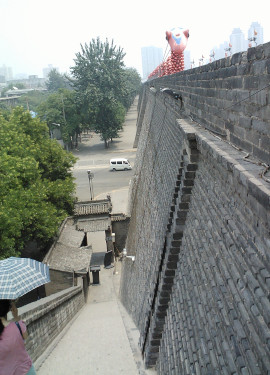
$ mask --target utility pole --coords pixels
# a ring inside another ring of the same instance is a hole
[[[87,170],[88,177],[89,181],[90,199],[91,200],[95,199],[94,198],[93,182],[94,174],[91,170]]]

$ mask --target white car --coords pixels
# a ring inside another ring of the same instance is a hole
[[[128,160],[123,158],[117,158],[115,159],[111,159],[110,162],[110,169],[111,171],[124,170],[131,170],[132,168]]]

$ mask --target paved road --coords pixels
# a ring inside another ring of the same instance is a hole
[[[82,136],[82,142],[78,145],[78,150],[73,152],[76,157],[79,157],[79,159],[74,167],[73,173],[76,180],[77,188],[76,193],[79,201],[85,201],[90,199],[89,183],[88,179],[87,170],[91,170],[94,174],[93,185],[94,195],[94,199],[104,198],[108,193],[112,193],[120,189],[128,191],[129,182],[133,174],[133,171],[121,171],[113,172],[109,171],[109,161],[111,158],[122,157],[127,158],[130,162],[132,166],[134,166],[136,151],[133,147],[136,131],[137,107],[137,100],[129,111],[125,123],[123,131],[120,132],[120,138],[114,139],[107,150],[104,146],[104,142],[100,140],[100,136],[95,134],[92,136],[86,134]]]

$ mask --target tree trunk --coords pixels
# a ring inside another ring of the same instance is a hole
[[[75,136],[75,148],[79,147],[78,146],[78,134],[76,131]]]

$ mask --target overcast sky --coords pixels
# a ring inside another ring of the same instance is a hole
[[[228,0],[224,1],[216,0],[172,0],[168,1],[160,0],[137,0],[133,1],[123,0],[28,0],[0,0],[0,67],[4,64],[12,67],[14,75],[20,73],[35,74],[42,78],[42,69],[50,64],[59,68],[60,72],[69,72],[69,68],[74,65],[75,54],[80,51],[80,44],[88,43],[99,35],[102,40],[113,39],[115,44],[123,48],[126,54],[125,61],[126,66],[135,68],[142,74],[141,57],[141,47],[148,46],[157,46],[166,49],[165,31],[179,26],[190,30],[190,36],[187,49],[191,51],[191,59],[198,60],[202,54],[207,57],[213,47],[229,40],[233,28],[240,28],[247,38],[247,32],[252,22],[258,21],[264,29],[264,43],[270,42],[269,0]]]

